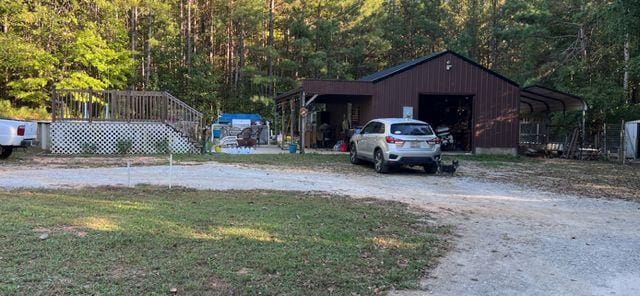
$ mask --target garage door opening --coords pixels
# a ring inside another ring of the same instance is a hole
[[[472,152],[472,116],[473,112],[472,107],[473,96],[447,95],[420,95],[418,113],[418,119],[429,123],[433,128],[437,135],[443,139],[442,150],[447,151]]]

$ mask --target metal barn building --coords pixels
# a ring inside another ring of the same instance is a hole
[[[387,117],[411,117],[428,122],[435,129],[448,132],[454,139],[451,150],[478,153],[517,154],[519,139],[519,121],[521,113],[544,113],[573,110],[587,110],[584,101],[578,97],[539,86],[530,87],[521,89],[517,83],[459,54],[448,50],[413,60],[355,80],[302,80],[301,87],[276,96],[276,101],[282,134],[300,138],[305,147],[328,147],[340,141],[344,141],[371,119]]]

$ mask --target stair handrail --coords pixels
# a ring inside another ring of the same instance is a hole
[[[182,107],[195,114],[199,117],[203,117],[203,114],[187,104],[174,96],[168,92],[164,91],[163,90],[164,95],[170,100],[176,103]]]
[[[187,122],[192,122],[196,123],[189,126],[177,125],[178,121],[174,121],[168,120],[168,116],[165,116],[165,124],[170,126],[182,133],[186,136],[190,138],[195,142],[199,142],[201,140],[200,129],[202,124],[203,114],[171,94],[165,91],[163,93],[167,100],[166,112],[169,112],[169,105],[174,104],[190,113],[190,117],[194,120]]]

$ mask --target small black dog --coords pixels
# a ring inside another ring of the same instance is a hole
[[[448,173],[452,175],[455,173],[459,164],[458,160],[453,160],[451,165],[442,164],[439,160],[438,165],[438,169],[439,173]]]

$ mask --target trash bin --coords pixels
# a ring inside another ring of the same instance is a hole
[[[297,144],[293,143],[292,143],[290,144],[289,145],[289,153],[295,154],[297,151]]]

